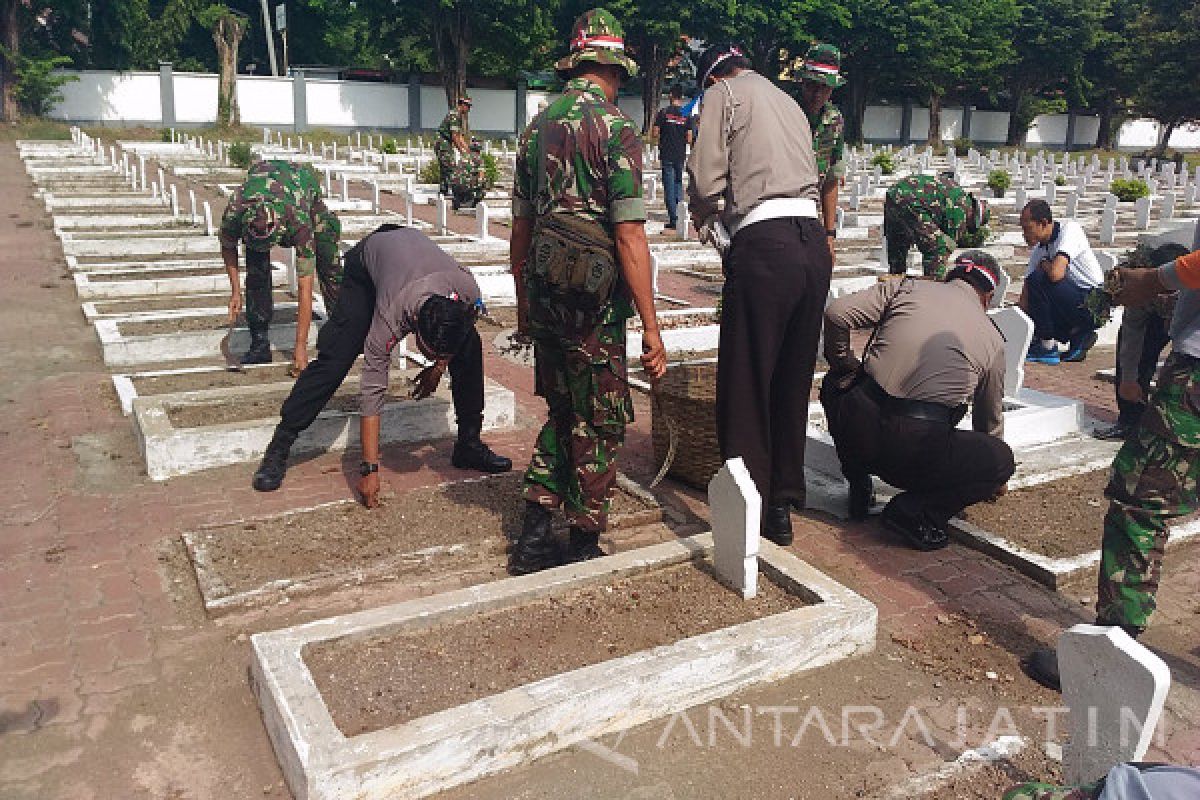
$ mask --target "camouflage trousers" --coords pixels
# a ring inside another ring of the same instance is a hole
[[[1101,784],[1092,784],[1075,787],[1062,787],[1041,783],[1026,783],[1008,790],[1003,796],[1003,800],[1094,800],[1100,794]]]
[[[271,261],[268,253],[247,250],[246,257],[247,273],[245,283],[245,311],[248,328],[253,332],[266,333],[273,316],[273,294]],[[320,269],[321,266],[331,265],[328,260],[318,259],[317,279],[326,310],[330,313],[336,307],[342,279],[342,275],[336,261],[332,262],[333,269]]]
[[[911,206],[894,202],[891,197],[886,197],[884,209],[884,233],[887,243],[887,257],[890,274],[904,274],[907,270],[908,251],[914,246],[921,252],[923,259],[923,271],[926,276],[941,278],[954,247],[951,240],[928,215]]]
[[[547,400],[548,418],[537,438],[533,457],[524,477],[524,498],[551,508],[563,507],[569,524],[588,532],[605,531],[610,499],[616,481],[618,452],[623,442],[626,424],[633,420],[633,408],[627,380],[624,319],[618,322],[598,325],[579,337],[556,339],[541,337],[535,338],[536,392]]]
[[[439,189],[442,194],[449,195],[450,191],[450,178],[456,163],[454,146],[440,139],[435,142],[434,149],[439,166]]]
[[[1097,606],[1097,623],[1144,629],[1156,606],[1155,599],[1171,520],[1192,513],[1197,507],[1197,479],[1200,474],[1200,359],[1172,353],[1158,374],[1158,386],[1134,434],[1127,439],[1114,460],[1111,478],[1105,491],[1110,503],[1104,522]]]

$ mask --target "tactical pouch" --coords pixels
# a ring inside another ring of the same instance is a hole
[[[530,253],[526,268],[526,280],[535,291],[568,307],[582,312],[599,312],[611,301],[619,276],[614,238],[599,224],[565,213],[554,213],[540,216],[535,225]]]

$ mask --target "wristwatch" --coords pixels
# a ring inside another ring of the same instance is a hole
[[[360,463],[359,471],[361,476],[366,476],[379,471],[379,464],[377,463],[364,461]]]
[[[828,238],[837,238],[837,229],[826,229],[825,233]]]

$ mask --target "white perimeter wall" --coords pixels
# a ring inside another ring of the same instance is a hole
[[[159,73],[84,71],[75,73],[80,79],[61,88],[64,98],[51,112],[51,116],[68,122],[161,125],[163,120]],[[309,128],[407,129],[409,125],[409,84],[339,81],[307,78],[305,82],[305,109]],[[238,76],[237,89],[243,124],[286,128],[294,125],[294,81],[290,78]],[[524,120],[517,120],[515,89],[472,89],[471,128],[477,131],[516,133],[519,124],[534,117],[541,102],[553,98],[545,92],[528,91],[525,98]],[[175,122],[184,125],[210,125],[216,118],[217,75],[174,72]],[[903,113],[901,105],[869,105],[865,112],[864,137],[870,141],[896,142],[900,139]],[[983,144],[1001,143],[1006,137],[1008,113],[994,111],[972,111],[969,138]],[[1067,114],[1039,116],[1028,133],[1028,145],[1062,147],[1066,136]],[[420,86],[420,129],[436,129],[447,112],[447,105],[442,87]],[[1121,148],[1138,151],[1155,145],[1159,126],[1152,120],[1127,121],[1118,135]],[[1096,141],[1098,117],[1081,115],[1076,117],[1074,143],[1084,147]],[[949,141],[962,135],[962,108],[944,108],[941,116],[942,138]],[[1170,144],[1177,149],[1200,149],[1200,126],[1187,126],[1174,132]],[[920,142],[928,136],[929,110],[914,105],[910,128],[910,140]],[[639,96],[620,96],[619,106],[640,125],[643,110]]]

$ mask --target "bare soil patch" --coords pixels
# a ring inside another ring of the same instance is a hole
[[[227,595],[247,592],[277,581],[298,581],[321,575],[370,571],[421,553],[431,554],[463,544],[493,546],[502,557],[504,540],[520,531],[523,508],[520,473],[512,473],[501,476],[423,488],[384,500],[380,508],[369,510],[356,503],[343,503],[314,510],[208,528],[190,535],[204,549],[203,569],[225,587]],[[619,529],[657,522],[662,512],[619,488],[612,500],[610,528]]]
[[[661,330],[670,330],[719,324],[719,315],[714,311],[683,314],[661,315],[657,318]],[[629,330],[642,330],[640,318],[634,317],[629,324]]]
[[[367,640],[337,640],[306,647],[306,661],[336,724],[345,735],[351,736],[391,726],[548,677],[734,625],[803,607],[806,601],[769,580],[760,581],[759,595],[749,601],[717,585],[708,565],[689,563],[643,573],[605,585],[572,591],[519,606],[420,631]]]
[[[228,317],[224,314],[211,314],[213,315],[178,317],[165,319],[118,322],[118,330],[124,336],[148,336],[228,329]],[[296,322],[296,309],[277,309],[273,313],[272,325],[281,325]]]
[[[232,388],[259,385],[265,383],[282,382],[290,380],[287,372],[291,365],[281,360],[279,363],[240,372],[225,370],[217,370],[131,378],[138,396],[143,396],[222,388]]]
[[[517,322],[517,311],[515,307],[507,307],[489,306],[487,314],[479,318],[478,324],[503,329],[515,329]]]
[[[229,297],[227,293],[218,295],[166,296],[153,296],[133,298],[125,300],[104,301],[95,303],[97,314],[113,314],[199,308],[226,308]],[[289,303],[292,299],[285,291],[278,291],[273,294],[275,303]]]
[[[947,797],[956,800],[999,800],[1007,790],[1024,783],[1035,781],[1055,784],[1062,780],[1061,765],[1045,756],[1037,742],[1028,744],[1019,754],[992,763],[970,767],[938,788],[919,795],[930,800],[942,800]]]
[[[208,403],[168,404],[167,416],[176,428],[187,428],[246,421],[270,419],[278,416],[281,405],[291,391],[290,387],[281,387],[280,391],[243,397],[229,397],[216,399]],[[349,381],[342,385],[323,409],[347,412],[359,411],[360,396],[358,383]],[[385,399],[387,403],[413,402],[409,396],[408,372],[393,370]],[[246,374],[252,376],[255,370]],[[253,385],[248,382],[241,385]]]
[[[101,282],[120,282],[136,280],[145,280],[171,278],[196,277],[214,275],[223,273],[223,269],[217,265],[207,268],[192,268],[172,270],[131,270],[93,276],[94,280]]]
[[[976,504],[963,512],[962,517],[973,525],[1000,536],[1025,549],[1051,557],[1068,557],[1098,550],[1107,501],[1102,493],[1110,475],[1107,470],[1097,470],[1030,487],[1014,490],[995,501]]]

